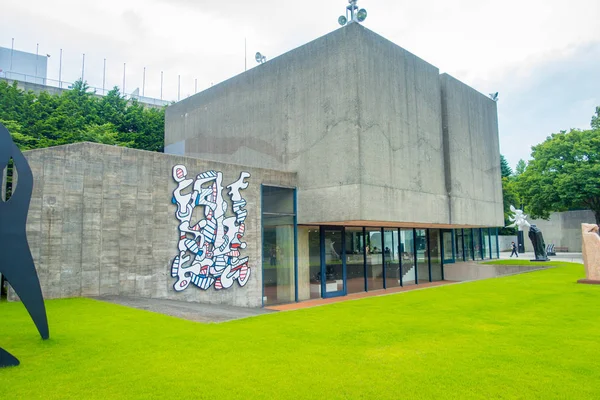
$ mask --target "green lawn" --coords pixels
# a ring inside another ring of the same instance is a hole
[[[600,286],[575,284],[585,276],[583,265],[552,262],[557,268],[502,278],[440,287],[289,312],[282,312],[221,324],[206,325],[87,299],[47,301],[52,338],[47,342],[40,339],[22,305],[15,303],[0,303],[0,345],[19,357],[23,365],[0,371],[1,398],[12,399],[200,399],[206,398],[317,399],[388,399],[408,398],[465,399],[598,398],[600,391]]]

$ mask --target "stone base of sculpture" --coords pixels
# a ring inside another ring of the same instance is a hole
[[[582,254],[586,272],[586,279],[579,280],[578,283],[595,284],[600,284],[600,236],[598,235],[599,229],[598,225],[592,224],[582,224]]]
[[[586,284],[600,285],[600,280],[593,280],[585,279],[581,279],[577,281],[577,283]]]

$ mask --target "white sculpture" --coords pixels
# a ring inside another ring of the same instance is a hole
[[[548,261],[546,247],[541,230],[535,225],[530,224],[527,220],[527,215],[521,210],[517,209],[511,205],[510,208],[514,215],[509,217],[509,220],[513,223],[507,227],[518,227],[519,231],[524,231],[527,227],[529,231],[528,235],[532,243],[536,259],[531,261]]]
[[[511,212],[513,212],[515,216],[509,216],[509,220],[514,223],[510,225],[507,226],[510,227],[518,227],[519,231],[524,231],[526,227],[527,228],[531,228],[531,224],[527,221],[527,215],[523,213],[523,211],[515,208],[512,204],[510,207]]]

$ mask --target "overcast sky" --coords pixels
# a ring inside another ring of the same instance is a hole
[[[123,64],[126,63],[125,92],[142,87],[143,68],[146,67],[145,96],[158,98],[160,94],[160,71],[164,71],[163,98],[177,100],[177,76],[181,74],[181,98],[194,94],[196,78],[199,91],[244,71],[244,38],[247,38],[247,68],[255,67],[254,54],[259,50],[270,59],[338,28],[337,17],[345,12],[346,0],[306,0],[302,3],[282,0],[241,1],[237,0],[210,1],[196,0],[118,0],[89,1],[79,0],[3,0],[0,13],[0,47],[11,47],[11,38],[15,38],[15,49],[34,53],[39,42],[39,54],[50,54],[48,79],[58,79],[59,49],[63,49],[62,80],[72,81],[81,76],[82,53],[85,53],[85,78],[91,86],[102,87],[103,59],[107,60],[107,87],[123,85]],[[499,92],[499,119],[501,150],[513,168],[520,158],[529,159],[531,146],[544,140],[550,133],[569,128],[587,128],[595,108],[600,102],[600,0],[359,0],[359,6],[366,8],[369,14],[365,26],[484,93]]]

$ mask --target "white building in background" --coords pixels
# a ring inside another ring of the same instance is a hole
[[[48,55],[44,54],[42,55],[25,52],[8,48],[0,47],[0,77],[8,79],[21,81],[43,85],[46,85],[47,75]]]

